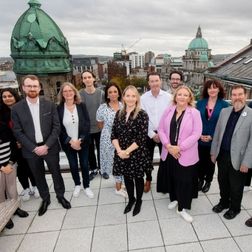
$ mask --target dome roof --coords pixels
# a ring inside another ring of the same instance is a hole
[[[41,4],[38,0],[30,0],[28,3],[30,8],[21,15],[14,27],[11,38],[11,55],[15,62],[14,67],[14,72],[21,74],[33,73],[36,74],[68,72],[72,71],[68,43],[62,32],[55,22],[40,8]]]
[[[190,43],[188,49],[208,49],[208,45],[207,41],[203,38],[202,37],[201,29],[199,26],[196,34],[196,38],[193,39]]]
[[[206,52],[204,51],[202,52],[201,52],[199,60],[202,62],[208,62],[208,56]]]

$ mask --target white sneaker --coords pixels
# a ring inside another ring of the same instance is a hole
[[[171,210],[175,208],[177,206],[178,202],[178,201],[175,200],[175,201],[170,202],[168,205],[168,209]]]
[[[32,187],[31,191],[32,191],[34,196],[36,199],[40,197],[40,195],[37,187],[35,186],[33,187]]]
[[[80,191],[81,191],[81,187],[82,186],[78,185],[76,186],[75,186],[73,194],[73,197],[79,197]]]
[[[123,198],[128,198],[128,195],[126,191],[121,188],[120,190],[115,189],[115,193],[118,195],[125,197]]]
[[[251,190],[251,187],[249,186],[244,186],[244,187],[243,191],[246,192]]]
[[[27,201],[30,200],[30,188],[27,188],[23,190],[20,195],[23,201]]]
[[[189,213],[188,214],[184,208],[182,211],[178,211],[177,209],[177,213],[186,221],[190,223],[193,221],[193,218]]]
[[[89,197],[87,198],[94,198],[94,194],[90,188],[89,187],[85,189],[84,190],[85,194]]]

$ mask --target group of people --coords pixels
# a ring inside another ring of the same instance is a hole
[[[38,213],[39,217],[45,214],[50,203],[49,189],[46,181],[44,160],[52,176],[57,200],[65,209],[71,209],[71,204],[64,196],[65,188],[59,165],[59,155],[60,147],[66,154],[74,184],[73,197],[78,197],[82,189],[81,182],[87,197],[94,198],[94,194],[90,187],[90,182],[99,172],[103,179],[107,179],[113,174],[115,181],[115,193],[129,200],[123,214],[129,213],[134,206],[133,217],[141,212],[143,192],[149,192],[151,188],[154,148],[158,146],[161,159],[157,176],[157,192],[169,194],[170,202],[167,209],[171,210],[177,207],[177,213],[188,222],[193,222],[193,217],[186,211],[191,208],[192,199],[198,197],[198,191],[209,192],[215,169],[215,162],[218,162],[218,179],[220,190],[220,201],[213,209],[217,214],[228,208],[224,215],[225,219],[233,219],[240,211],[243,192],[249,168],[252,168],[252,111],[246,104],[246,89],[238,84],[231,89],[231,107],[224,99],[225,93],[221,84],[215,80],[208,80],[204,83],[201,100],[195,105],[194,96],[190,88],[183,84],[183,74],[179,71],[172,71],[170,75],[170,88],[168,92],[161,89],[162,83],[158,72],[150,72],[147,77],[149,88],[141,97],[137,89],[130,85],[122,92],[116,83],[109,83],[103,91],[95,87],[95,75],[87,70],[82,73],[84,88],[79,91],[69,82],[62,83],[58,96],[58,106],[39,96],[41,86],[38,77],[34,75],[24,76],[22,89],[25,96],[22,100],[13,89],[5,89],[1,91],[0,146],[0,202],[17,197],[16,181],[16,169],[18,178],[24,190],[21,194],[22,200],[28,200],[31,196],[43,198]],[[27,217],[28,213],[18,208],[15,214],[21,217]],[[14,227],[11,218],[6,228]],[[245,224],[252,227],[252,217]],[[81,181],[79,170],[79,165],[82,177]]]

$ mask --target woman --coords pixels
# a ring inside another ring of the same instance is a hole
[[[27,161],[23,158],[21,149],[21,145],[17,142],[17,165],[18,163],[17,170],[17,176],[21,185],[22,185],[23,189],[23,190],[20,195],[23,201],[27,201],[29,200],[31,195],[34,195],[35,199],[40,197],[36,184],[35,180],[29,167]],[[0,102],[2,105],[3,112],[5,115],[7,120],[11,123],[11,108],[14,104],[20,100],[20,96],[18,94],[14,89],[10,88],[6,88],[1,90]],[[29,181],[29,179],[32,185],[30,189]]]
[[[129,201],[124,211],[124,214],[130,212],[135,202],[136,203],[133,211],[133,216],[137,215],[141,210],[143,190],[144,190],[144,172],[148,172],[152,169],[150,157],[148,156],[147,145],[146,147],[148,128],[148,114],[140,108],[140,97],[136,88],[130,85],[123,91],[123,108],[119,111],[116,114],[112,129],[111,140],[115,148],[115,152],[113,168],[113,176],[119,176],[123,175],[129,199]],[[136,188],[136,199],[134,195],[134,183]]]
[[[11,130],[11,126],[9,118],[9,115],[5,113],[5,109],[3,107],[0,103],[0,204],[8,200],[17,200],[18,198],[16,180],[16,173],[17,149],[16,142],[14,138]],[[27,212],[18,208],[17,209],[14,214],[18,216],[22,218],[29,216]],[[11,219],[10,219],[5,227],[9,229],[13,228],[14,225]]]
[[[61,126],[60,140],[62,148],[65,152],[68,159],[69,164],[73,180],[74,180],[75,186],[73,194],[74,197],[78,197],[80,193],[81,189],[81,184],[79,172],[78,161],[78,156],[79,159],[83,182],[84,191],[86,195],[90,198],[95,197],[92,191],[89,187],[88,155],[89,136],[90,126],[90,122],[87,110],[85,104],[81,102],[79,93],[75,87],[70,82],[65,82],[61,87],[59,93],[59,106],[57,107]]]
[[[110,174],[112,173],[113,162],[114,154],[115,149],[111,142],[111,135],[112,127],[115,115],[118,110],[122,108],[121,99],[121,91],[117,84],[111,83],[106,86],[105,91],[105,103],[100,105],[97,111],[96,118],[99,128],[103,130],[101,131],[100,146],[100,158],[101,174],[104,179],[108,179]],[[122,189],[123,176],[115,176],[116,188],[115,193],[124,197],[128,197],[126,191]]]
[[[177,213],[185,220],[188,222],[192,222],[193,220],[192,216],[187,213],[186,210],[191,208],[192,197],[193,198],[197,197],[197,186],[196,165],[199,159],[198,156],[198,143],[202,130],[202,124],[199,111],[194,108],[194,98],[190,89],[185,86],[179,86],[175,93],[173,101],[174,105],[168,107],[161,118],[158,131],[162,145],[161,162],[158,173],[157,182],[157,191],[165,192],[169,192],[171,201],[168,206],[168,209],[173,209],[178,205]]]
[[[198,151],[199,149],[199,157],[198,180],[198,189],[205,193],[209,191],[213,177],[215,169],[215,164],[211,162],[210,154],[211,144],[215,129],[220,113],[222,109],[230,105],[225,101],[223,99],[225,95],[224,90],[220,82],[216,80],[209,80],[204,83],[202,94],[202,99],[197,102],[197,108],[200,112],[203,125],[203,130],[199,142]]]

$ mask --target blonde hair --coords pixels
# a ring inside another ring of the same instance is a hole
[[[78,91],[72,83],[68,82],[65,82],[61,85],[60,90],[58,94],[58,99],[59,103],[63,103],[65,102],[65,98],[63,96],[63,89],[67,86],[71,88],[74,92],[75,96],[74,94],[74,102],[75,104],[79,104],[81,102],[81,98],[79,93]]]
[[[141,109],[140,104],[140,96],[138,91],[135,86],[131,85],[130,85],[126,87],[123,92],[122,97],[124,98],[127,91],[130,90],[134,92],[137,98],[136,105],[134,110],[133,119],[135,119],[136,118],[138,114]],[[123,99],[123,108],[120,110],[119,115],[121,117],[126,114],[126,108],[127,106]]]
[[[179,86],[176,90],[173,98],[173,102],[176,106],[177,103],[176,100],[178,91],[182,89],[184,89],[188,91],[190,100],[188,103],[189,106],[195,107],[195,100],[192,90],[188,87],[184,85]]]

